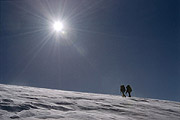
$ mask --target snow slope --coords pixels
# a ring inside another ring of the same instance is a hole
[[[9,120],[13,119],[26,120],[58,120],[56,119],[65,120],[180,120],[180,102],[175,102],[162,100],[148,99],[132,97],[133,98],[123,98],[120,96],[108,95],[87,93],[73,92],[69,91],[53,90],[49,89],[20,86],[4,85],[0,84],[0,120]]]

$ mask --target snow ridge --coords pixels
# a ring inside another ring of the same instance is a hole
[[[58,120],[56,119],[65,120],[180,120],[180,103],[171,101],[151,99],[139,98],[134,97],[130,98],[122,98],[121,96],[98,94],[86,93],[67,91],[55,90],[40,88],[28,87],[22,86],[4,85],[0,84],[0,120],[9,120],[13,119],[22,120]]]

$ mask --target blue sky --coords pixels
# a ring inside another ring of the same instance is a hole
[[[179,30],[180,26],[179,21],[179,0],[168,0],[116,0],[76,0],[56,0],[52,1],[44,0],[25,1],[1,1],[0,18],[1,16],[0,25],[0,61],[0,76],[1,74],[0,83],[33,86],[77,91],[112,94],[119,94],[119,86],[122,84],[126,85],[129,84],[133,87],[133,96],[142,97],[146,97],[179,101],[180,99],[180,69]],[[53,34],[49,23],[56,19],[61,19],[66,23],[65,28],[67,33],[66,36],[57,36]]]

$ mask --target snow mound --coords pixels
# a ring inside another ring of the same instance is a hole
[[[120,96],[99,94],[85,93],[68,91],[54,90],[49,89],[39,88],[20,86],[4,85],[0,84],[0,120],[9,120],[13,119],[22,120],[58,120],[56,119],[65,120],[180,120],[180,102],[175,102],[162,100],[148,99],[132,97],[130,98],[123,98]]]

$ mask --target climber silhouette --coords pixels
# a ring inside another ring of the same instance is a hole
[[[125,93],[126,89],[125,91],[125,87],[126,86],[122,85],[120,87],[121,94],[122,92],[122,97],[126,97],[124,93]]]
[[[131,96],[132,89],[130,85],[127,85],[126,88],[126,95],[128,92],[129,96],[130,98]]]

